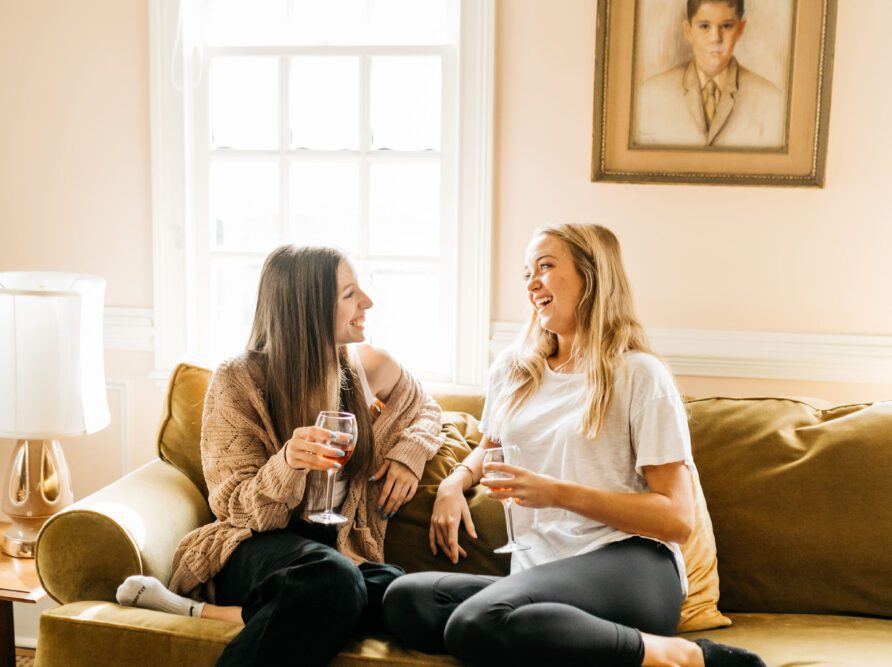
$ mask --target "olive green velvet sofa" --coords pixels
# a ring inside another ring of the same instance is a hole
[[[750,648],[763,656],[769,666],[833,665],[858,667],[892,663],[892,403],[844,406],[823,410],[801,401],[773,398],[745,399],[712,398],[687,401],[694,451],[717,545],[721,611],[733,622],[729,627],[688,633]],[[174,548],[185,533],[211,520],[198,448],[203,397],[210,374],[206,369],[181,364],[172,375],[158,440],[159,458],[51,518],[39,534],[36,566],[45,589],[61,606],[41,614],[36,660],[37,666],[92,667],[99,665],[212,665],[239,628],[229,624],[119,606],[114,601],[115,588],[129,574],[144,573],[168,581]],[[480,415],[482,397],[441,397],[447,443],[428,467],[416,498],[391,520],[385,545],[387,559],[411,571],[437,569],[505,574],[509,561],[491,551],[505,539],[502,510],[477,487],[468,495],[480,539],[464,540],[470,555],[457,566],[430,554],[427,544],[427,522],[439,479],[480,440],[473,415]],[[455,665],[449,656],[427,655],[399,647],[391,637],[358,637],[334,660],[333,665]]]

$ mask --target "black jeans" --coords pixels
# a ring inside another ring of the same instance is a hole
[[[557,560],[505,577],[429,572],[406,575],[389,587],[384,600],[384,617],[393,633],[406,645],[426,652],[448,652],[464,664],[489,666],[600,665],[613,667],[640,666],[645,652],[639,631],[662,635],[673,635],[679,619],[682,591],[672,552],[659,542],[634,537],[579,556]]]
[[[325,665],[341,650],[355,631],[383,633],[382,601],[384,593],[392,581],[404,573],[402,569],[390,565],[367,562],[358,566],[333,547],[337,531],[331,527],[294,520],[286,529],[258,533],[239,545],[214,581],[217,604],[241,606],[245,627],[225,649],[217,664],[238,666],[259,665],[269,666],[286,664]]]

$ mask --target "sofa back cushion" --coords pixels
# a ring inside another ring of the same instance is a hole
[[[799,401],[773,398],[749,399],[711,398],[688,402],[693,451],[714,527],[721,581],[721,608],[726,611],[849,613],[892,616],[892,473],[892,402],[820,409]]]
[[[158,435],[158,454],[161,459],[171,464],[187,476],[207,499],[208,493],[201,462],[200,445],[201,423],[205,396],[211,375],[210,370],[181,362],[173,371],[169,382],[164,409]]]

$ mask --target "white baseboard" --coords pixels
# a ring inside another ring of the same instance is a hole
[[[742,331],[668,329],[657,328],[646,331],[654,349],[668,364],[676,375],[727,377],[856,383],[877,383],[892,384],[892,336],[871,336]],[[493,322],[490,350],[493,357],[515,340],[524,325],[520,322]]]

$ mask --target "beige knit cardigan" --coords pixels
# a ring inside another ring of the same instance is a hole
[[[304,499],[308,470],[294,470],[287,464],[261,389],[265,384],[262,368],[245,353],[222,364],[212,376],[205,400],[200,444],[203,470],[209,491],[209,503],[216,520],[189,533],[180,542],[174,556],[170,589],[178,593],[213,599],[212,579],[223,567],[237,546],[256,532],[285,528],[296,508],[304,515],[308,512]],[[443,442],[440,432],[440,408],[404,368],[384,410],[374,423],[375,469],[388,459],[404,463],[420,478],[426,463],[436,454]],[[387,523],[375,510],[382,481],[369,483],[355,474],[350,480],[346,497],[340,510],[349,520],[338,528],[337,549],[358,564],[367,560],[384,562],[383,543]]]

